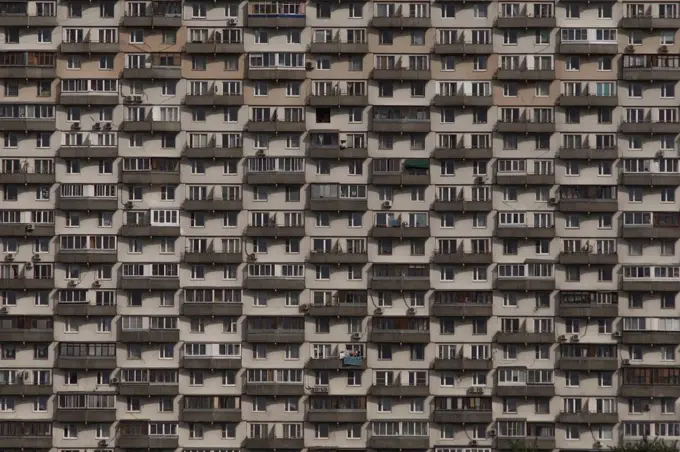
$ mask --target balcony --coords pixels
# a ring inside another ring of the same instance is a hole
[[[369,53],[369,49],[368,42],[343,42],[339,40],[331,40],[333,41],[321,42],[312,42],[308,47],[308,53],[327,54],[365,54]]]
[[[164,185],[179,185],[181,182],[179,171],[132,171],[123,169],[121,172],[121,182],[125,184]]]
[[[621,279],[620,290],[629,292],[633,291],[644,292],[677,292],[680,282],[670,278],[665,280],[663,279],[625,279]]]
[[[245,47],[243,42],[225,42],[210,40],[211,41],[199,42],[188,42],[185,46],[185,52],[189,54],[240,54],[244,53]]]
[[[439,42],[435,43],[433,50],[434,54],[453,55],[488,55],[493,53],[493,47],[492,43],[483,43],[465,42],[467,41],[459,41],[444,43]]]
[[[524,14],[510,17],[498,17],[495,24],[496,28],[505,29],[515,29],[519,28],[523,29],[532,28],[555,28],[557,24],[556,17],[550,17],[532,16]]]
[[[366,199],[356,198],[311,198],[309,201],[309,210],[327,212],[331,211],[340,212],[364,212],[368,210],[368,203]]]
[[[637,66],[632,66],[624,64],[622,70],[622,79],[628,81],[680,81],[680,67],[671,62],[668,66],[664,66],[663,62],[655,66],[650,64]]]
[[[179,28],[182,24],[182,19],[181,14],[173,15],[150,15],[141,16],[125,15],[122,20],[122,26],[130,28],[150,27],[155,28]]]
[[[246,125],[246,131],[253,133],[303,133],[306,129],[306,124],[304,120],[296,121],[285,121],[274,119],[266,121],[259,121],[250,120]]]
[[[496,439],[496,448],[500,450],[517,450],[518,447],[534,450],[554,450],[556,447],[556,441],[554,437],[524,437],[520,438],[514,437],[500,437]]]
[[[319,409],[309,408],[306,413],[306,418],[307,422],[318,423],[329,423],[333,424],[342,423],[365,423],[367,420],[367,409],[337,409],[333,408],[327,409]]]
[[[574,198],[570,199],[560,199],[558,206],[558,210],[561,212],[581,212],[604,213],[614,213],[618,211],[618,201],[614,199],[578,198]]]
[[[676,331],[654,331],[650,330],[638,331],[631,331],[625,330],[621,332],[621,344],[660,346],[661,345],[676,345],[680,344],[680,332]]]
[[[270,382],[272,383],[260,383],[246,382],[245,387],[245,394],[249,396],[270,396],[274,397],[289,396],[302,396],[305,392],[305,386],[302,384],[278,383]],[[265,448],[271,448],[266,446],[265,446]]]
[[[146,224],[126,224],[122,226],[120,234],[124,236],[135,237],[178,237],[182,234],[179,226],[165,226]]]
[[[649,15],[643,15],[645,16],[627,17],[622,18],[619,22],[619,27],[625,29],[641,29],[645,30],[664,29],[676,29],[680,28],[680,18],[668,17],[669,18],[656,17]]]
[[[287,237],[305,237],[305,228],[303,225],[295,226],[282,226],[275,223],[271,223],[267,225],[257,226],[248,226],[243,234],[249,237],[268,237],[272,238]]]
[[[498,69],[494,77],[499,80],[511,80],[534,81],[551,81],[555,79],[555,68],[529,68],[525,66],[521,66],[516,68],[502,68]]]
[[[494,389],[494,395],[501,397],[520,397],[524,398],[531,397],[531,398],[538,397],[555,397],[555,386],[551,384],[547,384],[507,385],[499,385],[497,384]]]
[[[30,448],[33,450],[48,450],[52,448],[53,443],[51,434],[47,436],[32,435],[28,434],[12,436],[3,436],[2,439],[4,447],[14,449]],[[19,432],[21,428],[30,428],[30,425],[22,425],[15,429],[13,427],[12,432]]]
[[[111,106],[118,105],[119,101],[119,97],[117,93],[109,94],[111,93],[95,93],[87,91],[88,92],[61,92],[59,98],[59,103],[71,106]]]
[[[63,42],[60,44],[59,51],[64,54],[77,53],[81,54],[85,53],[89,54],[96,53],[118,53],[120,50],[120,44],[116,42],[99,42],[83,41],[81,42]]]
[[[237,370],[243,368],[242,359],[241,357],[224,357],[202,356],[182,356],[182,367],[188,369],[211,370],[209,371],[220,370]]]
[[[614,55],[618,53],[618,45],[616,41],[610,42],[598,42],[576,41],[560,41],[559,46],[559,53],[566,55]]]
[[[189,264],[239,264],[243,262],[243,252],[232,252],[218,251],[210,249],[200,251],[188,250],[182,255],[182,262]]]
[[[58,148],[57,155],[58,157],[66,159],[114,159],[118,157],[118,150],[116,146],[107,147],[103,146],[95,146],[85,143],[80,146],[62,146]]]
[[[596,253],[588,251],[578,251],[574,252],[570,251],[571,252],[560,252],[558,259],[559,264],[566,265],[614,265],[618,264],[618,253]]]
[[[382,17],[374,16],[370,22],[370,26],[374,28],[431,28],[431,17],[406,17],[402,15],[394,15],[387,17]]]
[[[430,331],[424,330],[393,329],[389,330],[375,329],[375,326],[370,333],[370,341],[377,343],[415,344],[426,344],[430,342]]]
[[[248,14],[246,17],[246,26],[252,28],[306,28],[306,18],[304,14],[298,15],[279,15],[275,14],[267,15],[262,15]]]
[[[303,343],[305,334],[304,329],[292,329],[276,328],[266,329],[249,326],[246,329],[245,342],[258,343],[283,344],[287,344],[291,343],[296,344]]]
[[[391,384],[373,384],[369,389],[369,395],[381,397],[426,397],[430,395],[429,385],[425,384],[415,385],[408,385],[397,383]]]
[[[55,119],[43,118],[26,119],[18,118],[11,118],[5,117],[0,119],[0,129],[7,131],[22,132],[54,132],[56,129],[56,123]]]
[[[491,95],[480,96],[469,94],[459,94],[455,95],[436,95],[433,100],[432,104],[437,107],[447,107],[451,106],[466,107],[491,107],[493,104],[493,99]]]
[[[529,277],[525,278],[515,277],[497,277],[494,281],[494,287],[496,290],[519,291],[550,291],[555,290],[555,282],[554,278],[549,278]]]
[[[209,196],[204,199],[186,199],[182,204],[182,209],[190,211],[209,211],[216,212],[237,211],[241,211],[243,208],[243,199],[225,199],[213,196]]]
[[[660,399],[664,398],[675,399],[680,398],[680,386],[674,385],[656,385],[650,384],[640,385],[628,384],[624,382],[620,387],[619,392],[619,397],[642,398],[656,398]]]
[[[554,121],[544,120],[517,119],[519,120],[499,120],[496,125],[496,131],[499,133],[541,133],[546,134],[555,132],[556,126]]]
[[[55,285],[54,279],[40,278],[16,277],[18,278],[0,278],[0,290],[49,290],[54,289]]]
[[[237,158],[239,159],[243,157],[243,147],[223,147],[217,146],[195,147],[186,146],[182,152],[182,157],[193,159],[230,159]]]
[[[308,305],[308,315],[315,317],[322,317],[326,316],[337,317],[365,317],[368,313],[368,307],[367,303],[349,303],[340,302],[336,303],[332,303],[320,305],[318,304],[312,304]]]
[[[669,186],[667,187],[676,186],[674,187],[680,186],[680,173],[654,173],[650,172],[644,173],[637,173],[623,172],[621,181],[624,185],[641,186]]]
[[[390,80],[413,81],[425,81],[431,79],[431,73],[430,69],[414,69],[402,67],[394,67],[392,68],[377,68],[372,70],[371,78],[375,80]]]
[[[311,94],[307,99],[307,105],[315,107],[339,107],[368,106],[368,95],[332,94],[325,95],[315,94]]]
[[[372,228],[370,232],[370,236],[376,238],[425,238],[430,237],[430,227],[427,225],[411,225],[402,223],[401,224],[397,218],[396,224],[390,225],[377,225]]]
[[[55,260],[56,262],[68,264],[115,264],[118,260],[118,254],[117,250],[77,249],[58,250]]]
[[[0,385],[0,396],[18,396],[22,397],[47,396],[53,395],[53,389],[52,384],[28,384],[24,383],[10,384],[5,383]]]
[[[145,119],[143,120],[127,120],[122,122],[121,126],[121,130],[125,132],[147,132],[151,133],[160,132],[181,132],[181,122],[172,120],[159,120]]]
[[[179,278],[163,277],[141,277],[121,276],[118,285],[118,289],[129,290],[139,290],[164,291],[179,290]]]
[[[433,263],[441,265],[490,265],[493,261],[492,252],[467,252],[463,250],[462,246],[452,252],[444,252],[436,250],[432,260]]]
[[[117,305],[94,305],[89,303],[57,302],[54,307],[54,314],[60,316],[74,316],[97,317],[113,317],[117,315]]]
[[[121,434],[118,436],[116,445],[121,448],[126,449],[177,449],[179,441],[177,436],[173,436],[153,435],[143,434],[143,430],[139,430],[138,434]]]
[[[436,212],[490,212],[492,209],[492,201],[468,201],[464,200],[448,201],[436,200],[432,206],[432,210]]]
[[[370,183],[374,185],[403,186],[418,186],[429,185],[431,181],[430,174],[430,164],[429,159],[406,159],[403,163],[403,168],[398,170],[390,171],[377,170],[374,166],[371,168]]]
[[[116,409],[114,408],[101,409],[95,408],[87,408],[67,409],[56,406],[54,416],[54,420],[58,422],[71,423],[112,423],[116,421]]]
[[[581,147],[577,148],[567,147],[560,147],[558,153],[557,158],[568,160],[613,160],[618,159],[619,155],[618,148],[599,148]]]
[[[533,238],[542,239],[540,238],[550,239],[556,237],[556,232],[554,227],[542,227],[523,225],[510,225],[498,223],[496,229],[496,236],[502,238],[521,238],[519,239]]]
[[[29,27],[50,28],[58,26],[58,20],[56,16],[40,16],[17,13],[18,14],[10,13],[3,13],[0,17],[0,26],[5,27]]]
[[[493,303],[439,303],[435,302],[431,308],[431,315],[439,317],[491,317],[493,314]]]
[[[265,277],[260,277],[246,276],[244,283],[244,288],[251,290],[297,291],[301,291],[305,289],[306,286],[304,278]]]
[[[479,410],[475,409],[455,410],[447,410],[435,409],[433,419],[435,423],[472,424],[490,424],[493,420],[492,410]]]
[[[558,308],[558,314],[560,317],[577,318],[607,318],[618,317],[618,304],[588,303],[567,303],[560,301]]]
[[[436,159],[459,159],[463,160],[472,159],[493,159],[493,150],[490,148],[482,148],[464,147],[462,144],[455,147],[437,148],[436,147],[431,156]]]
[[[619,419],[618,413],[602,413],[587,411],[581,411],[579,412],[562,412],[558,415],[557,422],[569,424],[614,424],[618,423]]]
[[[155,329],[151,328],[143,329],[126,329],[121,327],[119,328],[118,341],[125,343],[174,343],[179,342],[180,333],[178,329]]]
[[[594,372],[615,371],[619,369],[619,363],[617,358],[591,357],[568,357],[562,356],[558,359],[557,368],[564,371]]]
[[[308,257],[308,261],[313,264],[331,264],[335,265],[352,264],[366,264],[368,261],[368,252],[356,252],[330,251],[312,250]]]
[[[426,291],[431,289],[429,276],[414,277],[404,276],[380,276],[372,275],[369,280],[369,288],[378,291]]]
[[[243,313],[243,303],[221,302],[191,302],[183,301],[180,307],[181,315],[192,317],[203,316],[241,316]]]
[[[168,396],[175,396],[179,395],[179,384],[174,384],[170,383],[164,384],[159,383],[127,382],[125,381],[118,383],[118,389],[120,396],[145,396],[149,397]]]
[[[190,106],[240,106],[244,104],[244,96],[242,95],[219,94],[197,95],[187,94],[185,98],[185,105]]]
[[[345,356],[343,357],[321,358],[310,358],[306,363],[305,368],[313,370],[331,370],[354,369],[366,369],[366,362],[364,358],[360,356]]]
[[[114,211],[118,209],[118,199],[115,197],[69,197],[59,194],[56,205],[57,208],[64,211]]]
[[[613,107],[618,105],[618,96],[614,95],[596,95],[588,94],[586,89],[586,92],[579,95],[571,95],[563,94],[558,98],[557,103],[563,107]]]
[[[54,331],[51,329],[36,329],[14,328],[0,328],[0,341],[5,342],[54,342]]]
[[[181,68],[178,66],[158,66],[156,67],[134,68],[123,68],[122,78],[126,79],[137,79],[160,80],[177,80],[181,78]]]
[[[0,235],[8,237],[26,237],[30,236],[41,237],[48,237],[55,236],[55,228],[53,224],[35,224],[13,223],[0,224]]]
[[[240,409],[205,408],[206,409],[196,408],[190,408],[185,406],[181,406],[180,411],[180,420],[183,422],[212,424],[217,423],[240,423],[242,419],[242,414]]]
[[[33,184],[50,185],[55,183],[55,173],[20,171],[14,172],[0,172],[0,184],[18,184],[16,185]]]
[[[371,131],[378,133],[429,133],[431,130],[430,118],[422,119],[414,117],[410,118],[396,118],[374,117],[371,120]]]
[[[521,331],[498,331],[493,340],[499,344],[551,344],[555,342],[555,332],[543,332]]]
[[[493,361],[490,359],[473,359],[461,357],[457,358],[443,359],[437,358],[434,362],[434,370],[460,371],[491,370],[493,367]]]
[[[272,80],[276,81],[281,80],[299,80],[301,81],[306,79],[307,75],[306,69],[303,67],[288,68],[284,67],[253,67],[249,66],[247,72],[247,78],[251,80]]]
[[[429,436],[386,436],[370,435],[368,442],[368,448],[383,450],[387,449],[410,450],[428,450],[430,446]]]
[[[264,171],[260,172],[248,171],[246,175],[246,183],[252,185],[304,185],[306,181],[306,176],[304,171],[293,172],[285,171]]]
[[[626,121],[620,124],[620,132],[626,134],[676,134],[680,133],[680,121],[673,122],[667,121],[655,121],[648,120],[644,121],[630,122]]]
[[[667,227],[665,226],[643,225],[622,225],[621,230],[621,237],[629,239],[680,239],[680,226],[671,226]]]
[[[56,67],[52,66],[37,66],[11,65],[9,66],[0,66],[0,78],[15,79],[52,79],[56,78]]]
[[[101,369],[108,370],[117,368],[117,361],[115,356],[94,356],[96,355],[88,356],[71,356],[59,355],[56,362],[56,367],[67,369],[89,369],[96,370]]]

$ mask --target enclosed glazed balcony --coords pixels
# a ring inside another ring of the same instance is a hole
[[[378,343],[430,343],[429,319],[426,317],[410,317],[406,318],[400,317],[373,317],[372,326],[370,333],[370,341]]]
[[[378,133],[429,133],[431,129],[430,118],[430,109],[423,107],[373,107],[373,111],[371,119],[371,131]]]
[[[499,80],[513,80],[536,81],[550,81],[555,79],[555,70],[554,66],[542,66],[536,67],[530,66],[525,62],[521,62],[516,65],[509,65],[501,67],[496,71],[495,78]]]
[[[122,76],[125,79],[168,80],[177,80],[181,78],[181,65],[180,67],[181,58],[181,54],[147,54],[147,60],[139,67],[126,67],[123,69]],[[181,16],[178,21],[181,23]]]
[[[559,347],[560,352],[558,357],[557,368],[564,371],[585,371],[589,372],[608,371],[615,371],[619,368],[618,349],[616,344],[588,344],[576,343],[573,335],[567,335],[567,337],[559,337],[561,344]]]
[[[56,78],[56,57],[57,53],[53,51],[40,52],[30,51],[4,51],[0,57],[0,78],[9,79],[52,79]]]
[[[391,265],[381,264],[374,264],[369,279],[369,288],[373,290],[384,291],[393,291],[412,290],[421,291],[430,289],[430,272],[429,265],[409,265],[396,263]]]
[[[676,212],[624,212],[622,216],[621,229],[621,237],[629,239],[676,239],[680,238],[680,214]]]
[[[242,421],[240,399],[241,398],[229,396],[198,396],[188,395],[183,397],[180,414],[180,419],[185,422],[216,423],[237,423]]]
[[[653,54],[633,55],[626,54],[622,56],[622,79],[628,81],[676,81],[680,80],[680,56],[676,55]]]
[[[434,411],[433,420],[438,423],[471,424],[487,424],[492,422],[492,399],[489,397],[483,397],[484,388],[469,388],[470,396],[454,397],[435,397],[434,402]]]
[[[559,192],[558,211],[567,213],[576,212],[613,213],[618,211],[618,201],[617,199],[618,191],[616,186],[610,186],[602,185],[598,186],[592,185],[583,185],[573,186],[561,185]]]
[[[370,180],[373,185],[386,185],[395,186],[418,185],[429,185],[431,180],[430,177],[430,163],[429,159],[376,159],[372,160]]]
[[[364,159],[368,157],[368,152],[366,146],[357,147],[355,143],[347,143],[347,141],[340,139],[339,133],[327,132],[310,132],[309,143],[307,149],[307,156],[311,158],[320,159]]]
[[[177,449],[180,438],[176,435],[150,435],[151,428],[148,421],[127,420],[125,421],[120,421],[118,427],[118,432],[117,445],[122,448],[129,449],[141,448],[148,449]]]

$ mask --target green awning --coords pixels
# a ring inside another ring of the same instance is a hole
[[[430,163],[429,159],[406,159],[404,163],[404,168],[407,169],[428,169],[428,171],[430,167]]]

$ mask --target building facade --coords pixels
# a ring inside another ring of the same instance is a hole
[[[512,449],[518,441],[540,450],[594,450],[643,438],[680,439],[679,266],[680,215],[676,200],[680,178],[677,152],[680,4],[651,1],[263,1],[0,1],[0,252],[0,443],[4,451],[151,449],[161,451],[312,450],[478,452]]]

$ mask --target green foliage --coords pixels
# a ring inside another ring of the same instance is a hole
[[[658,439],[649,440],[645,438],[640,441],[627,443],[609,448],[613,452],[678,452],[678,441],[665,441]]]

